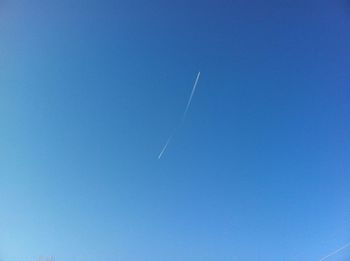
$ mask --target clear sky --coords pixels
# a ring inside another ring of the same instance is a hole
[[[150,0],[96,0],[74,1],[0,0],[0,261],[30,261],[42,256],[54,256],[57,261],[98,261],[103,260],[142,261],[315,261],[350,241],[350,2],[345,0],[217,0],[182,0],[172,1]],[[167,138],[181,118],[198,71],[201,76],[185,122],[160,160],[156,159]],[[341,255],[342,261],[350,256],[349,250]]]

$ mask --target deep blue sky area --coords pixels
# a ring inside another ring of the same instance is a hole
[[[316,261],[350,241],[350,1],[342,0],[221,0],[217,1],[197,0],[162,1],[158,0],[96,0],[74,1],[0,0],[0,261],[34,261],[40,256],[54,256],[56,261],[237,261]],[[187,118],[161,159],[156,159],[168,137],[181,118],[198,71],[201,75]],[[348,249],[332,260],[348,260],[350,253]]]

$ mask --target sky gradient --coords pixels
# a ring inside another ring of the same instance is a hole
[[[67,1],[7,0],[0,3],[0,261],[34,261],[40,256],[54,256],[56,261],[90,261],[109,260],[132,261],[316,261],[350,241],[350,2],[343,0],[250,0],[213,1],[107,0]],[[181,118],[198,71],[201,75],[186,120],[159,161],[157,157],[169,135]],[[348,260],[350,253],[348,249],[334,260]]]

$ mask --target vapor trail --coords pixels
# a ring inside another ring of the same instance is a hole
[[[350,246],[350,242],[340,248],[329,254],[320,259],[319,261],[322,261],[328,258],[329,257],[330,257],[336,254],[341,251]]]
[[[170,142],[173,136],[174,135],[171,135],[166,142],[162,150],[158,156],[158,159],[160,159],[168,146],[168,145]]]
[[[184,120],[186,116],[192,100],[193,96],[195,92],[196,87],[200,76],[200,72],[198,72],[195,82],[193,86],[191,94],[189,99],[185,110],[183,116],[183,120]]]
[[[200,72],[198,72],[196,79],[191,92],[187,105],[183,114],[182,120],[181,121],[178,125],[174,130],[172,134],[170,135],[162,149],[159,155],[158,154],[158,159],[160,159],[163,155],[167,148],[170,142],[176,133],[177,131],[181,126],[185,119],[189,108],[194,94],[195,92],[196,87],[200,76]]]

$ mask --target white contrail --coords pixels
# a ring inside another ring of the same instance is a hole
[[[162,149],[159,155],[158,154],[158,159],[160,159],[166,150],[169,144],[176,132],[181,126],[185,119],[189,108],[198,82],[200,74],[200,72],[198,72],[195,82],[193,86],[191,94],[186,107],[181,121],[170,136],[169,137]]]
[[[158,156],[158,159],[160,159],[168,146],[168,145],[170,142],[173,136],[174,135],[171,135],[166,142],[162,150]]]
[[[340,248],[329,254],[320,259],[319,261],[322,261],[336,254],[341,251],[350,246],[350,242]]]
[[[193,86],[191,94],[189,99],[185,110],[183,116],[183,120],[184,120],[186,116],[192,100],[193,96],[195,92],[196,87],[200,76],[200,72],[198,72],[195,82]]]

